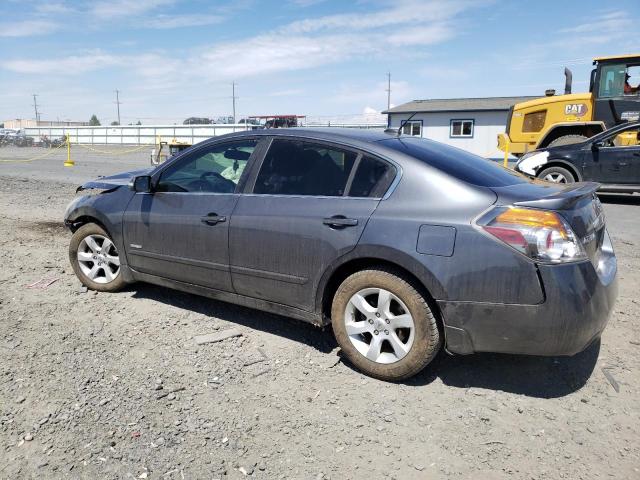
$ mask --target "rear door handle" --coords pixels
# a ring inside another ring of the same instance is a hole
[[[323,224],[327,225],[333,228],[342,228],[350,226],[358,226],[358,220],[351,218],[347,218],[341,215],[337,215],[332,217],[326,218],[323,219]]]
[[[226,220],[226,216],[220,216],[215,213],[210,213],[205,216],[201,217],[201,222],[204,223],[208,225],[215,225],[219,223],[227,221]]]

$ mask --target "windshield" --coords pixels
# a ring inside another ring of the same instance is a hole
[[[419,138],[400,137],[380,141],[383,145],[411,156],[462,181],[475,185],[486,187],[498,187],[530,182],[526,177],[506,168],[494,161],[488,160],[460,149],[436,142]]]

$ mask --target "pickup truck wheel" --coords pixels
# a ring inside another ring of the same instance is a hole
[[[553,166],[544,169],[538,173],[537,177],[543,180],[554,183],[573,183],[576,181],[570,171],[562,167],[557,166]]]
[[[399,381],[413,376],[429,364],[439,351],[441,344],[441,336],[434,316],[425,299],[411,283],[398,272],[381,268],[360,271],[349,276],[339,287],[334,297],[332,307],[332,323],[334,334],[345,355],[353,365],[367,375],[383,380],[392,381]]]
[[[83,285],[90,289],[99,291],[112,292],[120,290],[126,283],[121,275],[120,260],[119,254],[112,240],[104,229],[95,223],[88,223],[79,228],[72,236],[69,248],[69,258],[76,275]]]

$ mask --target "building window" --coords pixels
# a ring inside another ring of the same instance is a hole
[[[450,120],[450,138],[473,138],[474,123],[473,119],[464,120]]]
[[[401,121],[403,125],[402,130],[402,134],[412,136],[417,136],[422,137],[422,119],[417,121],[409,121],[407,122]]]

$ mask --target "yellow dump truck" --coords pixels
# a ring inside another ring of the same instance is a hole
[[[151,163],[153,165],[158,165],[180,152],[191,146],[191,144],[186,142],[178,142],[175,138],[169,141],[162,141],[158,136],[157,147],[152,149],[150,157]]]
[[[505,133],[498,135],[498,148],[518,157],[531,150],[552,146],[576,143],[623,122],[630,121],[637,121],[640,117],[640,54],[607,57],[599,57],[594,59],[593,63],[595,67],[591,72],[589,93],[571,93],[572,76],[571,71],[565,68],[565,95],[555,95],[555,91],[548,90],[545,97],[528,101],[514,105],[509,112]]]

